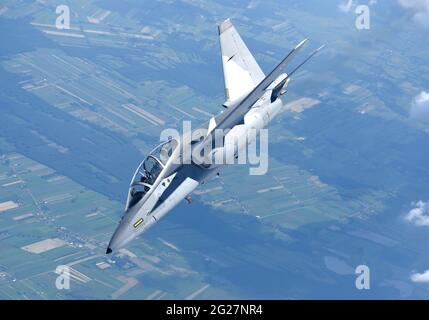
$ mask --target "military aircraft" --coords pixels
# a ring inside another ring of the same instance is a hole
[[[138,167],[131,181],[125,208],[125,212],[108,245],[107,254],[122,248],[151,227],[184,199],[190,201],[190,194],[201,184],[217,175],[222,166],[206,159],[211,159],[216,151],[227,146],[219,145],[208,154],[204,154],[206,146],[214,146],[214,136],[212,132],[222,130],[224,143],[231,134],[247,136],[249,130],[259,130],[265,127],[281,110],[283,106],[281,96],[285,94],[287,87],[292,76],[300,67],[321,50],[323,46],[314,51],[305,60],[289,73],[283,73],[285,69],[296,55],[304,46],[308,40],[303,40],[294,48],[290,52],[272,72],[266,76],[257,63],[230,20],[228,18],[218,26],[222,59],[226,100],[223,105],[224,109],[218,116],[212,117],[207,125],[203,128],[205,133],[195,138],[193,132],[184,133],[182,139],[169,139],[152,150]],[[203,157],[203,161],[197,162],[191,159],[196,149]],[[233,148],[234,157],[245,146],[241,145]],[[190,142],[185,144],[185,140]]]

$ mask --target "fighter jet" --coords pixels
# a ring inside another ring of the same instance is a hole
[[[152,150],[137,168],[131,181],[125,208],[125,212],[107,247],[106,254],[110,253],[126,246],[134,239],[146,231],[169,212],[183,200],[190,202],[190,194],[200,185],[218,174],[223,165],[210,161],[217,150],[227,147],[225,142],[230,134],[247,135],[250,130],[259,130],[265,127],[283,108],[282,96],[286,93],[290,79],[300,67],[321,50],[323,46],[314,51],[301,63],[289,73],[283,72],[292,60],[309,40],[303,40],[294,48],[290,52],[273,71],[266,76],[259,66],[230,20],[228,19],[218,26],[224,78],[226,100],[223,105],[223,110],[219,115],[212,117],[204,128],[204,134],[197,137],[191,132],[183,133],[181,139],[169,139]],[[222,139],[223,143],[210,150],[210,154],[205,154],[205,147],[214,145],[214,131],[220,131],[224,132]],[[196,152],[203,155],[203,161],[194,161],[191,156]],[[245,146],[241,145],[233,148],[234,157]]]

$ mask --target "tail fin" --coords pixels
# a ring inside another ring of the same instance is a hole
[[[265,77],[263,72],[233,25],[229,18],[218,26],[223,68],[225,88],[225,96],[227,103],[232,102],[252,91]]]

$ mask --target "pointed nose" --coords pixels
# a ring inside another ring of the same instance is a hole
[[[134,228],[130,225],[129,221],[123,219],[118,226],[111,239],[108,245],[106,252],[106,254],[110,254],[114,251],[118,250],[126,245],[136,236]]]

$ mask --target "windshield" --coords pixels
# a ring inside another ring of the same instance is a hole
[[[131,181],[127,202],[126,209],[130,208],[137,204],[150,189],[157,179],[174,150],[178,144],[176,140],[170,140],[161,144],[154,149],[152,151],[138,167]]]
[[[152,184],[151,179],[145,171],[144,166],[147,160],[147,159],[140,164],[135,173],[130,184],[130,186],[127,201],[126,209],[130,208],[137,204],[150,189]]]
[[[148,156],[145,160],[143,164],[144,171],[145,175],[145,182],[146,182],[152,185],[156,180],[162,170],[163,166],[158,159],[157,159],[152,156]]]

